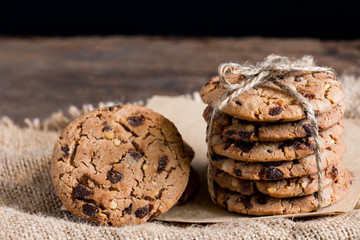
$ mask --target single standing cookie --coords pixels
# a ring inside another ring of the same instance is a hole
[[[318,177],[317,173],[312,175],[295,178],[267,181],[262,180],[260,181],[253,181],[240,179],[232,176],[222,171],[212,167],[212,173],[213,179],[220,187],[228,189],[234,192],[240,193],[244,195],[252,195],[258,192],[268,195],[272,197],[279,198],[295,197],[313,194],[313,193],[318,191]],[[325,187],[329,186],[332,182],[337,181],[339,175],[343,174],[343,169],[340,163],[338,163],[338,166],[334,165],[327,168],[323,171],[322,178],[322,186]]]
[[[223,107],[221,111],[236,118],[251,121],[268,122],[281,121],[294,121],[306,118],[303,107],[296,102],[293,98],[272,83],[267,83],[244,92],[237,96]],[[343,98],[343,92],[340,84],[332,74],[321,72],[316,73],[302,72],[291,72],[287,74],[277,76],[277,79],[285,84],[294,86],[304,97],[308,99],[313,108],[315,113],[319,114],[331,111]],[[215,76],[200,90],[200,95],[204,103],[208,104],[213,107],[215,104],[225,92],[225,88],[220,84],[219,77]],[[227,79],[231,83],[236,83],[244,80],[242,75],[228,75]]]
[[[236,141],[216,133],[212,138],[212,148],[215,153],[224,156],[238,160],[253,162],[283,161],[287,161],[302,158],[315,152],[315,143],[313,137],[302,138],[280,142],[252,142]],[[321,147],[321,151],[331,146],[340,140],[344,130],[342,122],[324,131],[319,133],[319,139]]]
[[[298,177],[315,174],[317,171],[317,167],[315,154],[313,154],[297,160],[276,162],[250,162],[240,161],[225,157],[214,153],[210,158],[210,164],[232,176],[242,179],[253,180],[273,180],[278,179]],[[321,164],[324,169],[332,165],[342,162],[342,157],[345,151],[345,144],[342,140],[337,143],[323,150],[321,154]]]
[[[169,210],[173,205],[177,203],[184,191],[188,182],[190,167],[190,161],[180,134],[172,123],[161,115],[141,106],[122,105],[112,107],[97,109],[82,116],[70,123],[64,130],[55,146],[51,162],[51,173],[53,185],[58,196],[68,210],[76,216],[104,225],[122,226],[142,223]]]
[[[237,119],[222,113],[220,113],[214,117],[214,131],[223,133],[221,134],[234,140],[249,141],[281,141],[311,136],[313,131],[309,120],[305,119],[293,122],[278,123],[253,122]],[[341,119],[346,109],[346,105],[344,101],[342,101],[330,111],[317,116],[317,120],[320,132],[327,129],[338,123]],[[212,107],[207,107],[204,112],[204,118],[209,123],[212,110]]]
[[[300,197],[286,198],[276,198],[261,194],[256,194],[248,196],[230,191],[220,187],[215,184],[216,195],[215,199],[218,204],[232,212],[242,213],[248,215],[271,215],[290,214],[307,213],[315,210],[318,203],[318,194],[317,192],[313,194]],[[323,189],[323,199],[322,206],[325,207],[342,199],[351,187],[352,183],[350,174],[346,171],[344,171],[343,175],[339,176],[338,180]]]

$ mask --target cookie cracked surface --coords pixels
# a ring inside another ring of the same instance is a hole
[[[231,139],[245,141],[281,141],[306,137],[312,135],[312,128],[309,120],[303,119],[298,121],[281,123],[281,122],[272,123],[258,122],[251,122],[234,118],[223,113],[220,113],[214,117],[214,130]],[[344,114],[346,107],[346,103],[343,100],[328,112],[316,116],[320,132],[323,131],[333,126],[339,122]],[[204,111],[203,115],[208,124],[212,112],[212,108],[208,106]]]
[[[51,163],[51,173],[53,185],[58,196],[68,210],[76,216],[104,225],[122,226],[142,223],[169,210],[180,198],[188,182],[190,167],[190,160],[181,137],[173,123],[162,116],[144,107],[128,105],[98,109],[86,114],[75,120],[66,127],[55,145]]]
[[[221,111],[236,118],[250,121],[261,122],[288,121],[295,121],[305,118],[304,109],[293,98],[272,83],[267,83],[244,92],[225,105]],[[277,79],[285,84],[294,86],[304,97],[308,99],[314,110],[318,114],[328,112],[336,106],[343,98],[342,87],[333,74],[321,72],[312,73],[304,72],[298,72],[294,71],[282,76],[278,76]],[[225,88],[220,84],[219,77],[217,76],[212,78],[209,82],[204,85],[200,91],[200,95],[204,103],[208,104],[213,107],[218,99],[224,94]],[[243,80],[243,75],[233,75],[228,77],[229,83],[236,83]]]

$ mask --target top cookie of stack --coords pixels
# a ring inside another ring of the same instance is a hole
[[[313,128],[306,116],[303,108],[295,99],[271,82],[267,82],[244,92],[225,104],[220,113],[215,115],[213,121],[212,137],[209,141],[213,152],[212,156],[208,156],[210,161],[211,177],[214,181],[215,197],[216,202],[229,210],[245,214],[256,215],[282,214],[308,212],[315,210],[318,200],[317,192],[318,190],[317,167],[315,159],[315,142],[313,136]],[[343,197],[351,185],[350,175],[342,167],[342,156],[345,150],[345,146],[342,139],[343,130],[342,119],[345,109],[342,87],[333,74],[325,72],[310,72],[292,71],[285,74],[276,76],[277,80],[289,86],[294,86],[299,93],[308,100],[314,110],[319,128],[319,138],[322,152],[323,182],[324,193],[323,206],[330,205]],[[204,85],[200,92],[201,98],[208,106],[204,112],[204,118],[209,123],[212,111],[226,90],[216,75]],[[241,82],[245,77],[241,75],[227,74],[226,79],[232,84]]]

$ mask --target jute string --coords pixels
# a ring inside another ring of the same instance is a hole
[[[317,167],[318,183],[318,204],[315,211],[317,211],[322,208],[323,197],[322,178],[321,151],[319,139],[319,129],[315,113],[309,101],[299,93],[295,87],[291,85],[287,85],[278,80],[278,76],[283,76],[288,73],[295,71],[312,72],[323,72],[334,73],[331,68],[315,66],[313,56],[304,56],[303,58],[296,60],[291,60],[286,57],[275,55],[269,55],[264,61],[255,65],[247,64],[241,65],[234,63],[226,63],[219,65],[218,72],[220,83],[226,90],[225,91],[218,101],[213,104],[213,110],[210,119],[209,127],[207,132],[208,156],[210,160],[212,153],[212,133],[215,116],[221,111],[223,107],[232,101],[236,97],[245,91],[249,90],[258,85],[268,82],[272,82],[283,91],[292,97],[303,107],[306,118],[310,121],[313,130],[312,135],[315,141],[315,150]],[[210,165],[208,167],[208,188],[213,202],[216,203],[216,197]],[[230,83],[226,77],[229,74],[243,75],[243,80],[238,83]]]

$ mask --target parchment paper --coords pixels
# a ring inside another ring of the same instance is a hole
[[[199,174],[200,178],[200,188],[193,198],[185,204],[176,206],[166,213],[156,218],[158,220],[172,222],[197,223],[210,223],[227,222],[235,220],[239,218],[249,218],[249,216],[229,212],[211,202],[207,189],[206,174],[206,166],[208,161],[206,157],[207,148],[205,142],[205,137],[206,123],[202,117],[202,113],[205,108],[205,104],[203,104],[197,94],[194,99],[190,97],[165,97],[155,96],[147,101],[146,106],[162,114],[169,119],[174,122],[186,142],[192,146],[195,152],[195,156],[192,165]],[[298,214],[258,217],[259,218],[266,218],[287,217],[289,218],[323,216],[332,215],[351,211],[356,205],[360,197],[360,166],[359,162],[360,148],[358,145],[360,142],[360,120],[345,119],[345,131],[344,138],[347,145],[347,151],[343,157],[344,166],[352,173],[353,181],[353,185],[345,198],[338,202],[317,212],[302,214]]]

